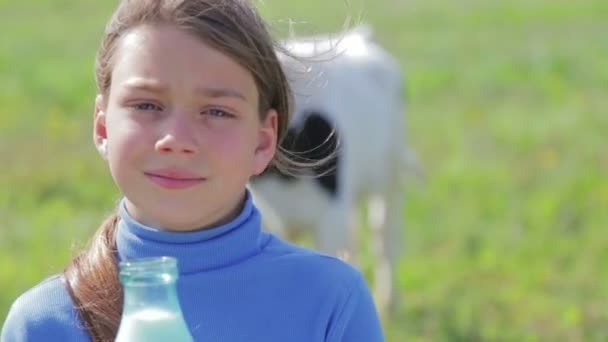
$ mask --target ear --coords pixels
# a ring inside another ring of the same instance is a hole
[[[106,104],[104,97],[98,93],[95,100],[94,115],[94,128],[93,137],[94,143],[99,153],[101,154],[102,158],[107,159],[107,139],[106,120],[106,116],[105,112]]]
[[[270,109],[260,127],[258,143],[255,150],[254,161],[253,175],[259,175],[264,171],[273,158],[275,154],[277,146],[276,147],[278,136],[278,114],[275,109]]]

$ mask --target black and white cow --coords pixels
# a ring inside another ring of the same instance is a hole
[[[390,54],[373,41],[368,27],[360,26],[348,32],[333,36],[322,36],[290,39],[284,42],[286,49],[297,59],[280,54],[295,95],[294,117],[282,146],[304,159],[319,160],[337,150],[336,157],[319,169],[310,170],[310,174],[295,178],[282,175],[271,168],[249,184],[256,202],[261,209],[267,228],[287,237],[297,230],[313,230],[316,249],[335,255],[348,255],[349,260],[356,263],[360,245],[356,234],[361,225],[361,205],[368,209],[369,225],[372,229],[372,243],[377,255],[375,259],[374,296],[382,312],[393,304],[394,281],[393,270],[402,250],[404,194],[402,186],[408,155],[405,143],[404,80],[399,64]]]

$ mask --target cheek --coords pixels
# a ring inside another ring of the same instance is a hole
[[[129,163],[140,158],[145,151],[149,150],[150,140],[149,134],[146,134],[146,130],[138,129],[127,123],[112,126],[108,125],[108,160],[112,169],[120,168],[121,164]]]
[[[119,155],[123,157],[123,158],[128,155],[134,153],[139,149],[143,142],[143,138],[136,134],[116,134],[108,137],[108,149],[109,155]]]
[[[110,116],[107,121],[107,128],[108,144],[111,144],[114,149],[122,149],[145,144],[149,142],[150,137],[153,133],[152,127],[146,127],[148,126],[131,119],[129,119],[124,115],[117,115],[113,116]]]
[[[220,154],[236,156],[239,155],[245,157],[255,151],[255,137],[250,131],[239,127],[232,127],[234,128],[216,132],[208,137],[213,140],[208,142],[210,146],[215,146],[215,151]]]
[[[116,184],[122,193],[128,193],[131,188],[136,185],[137,174],[143,169],[145,158],[145,147],[142,143],[143,140],[135,134],[115,134],[112,136],[108,136],[108,154],[107,158],[110,174]]]

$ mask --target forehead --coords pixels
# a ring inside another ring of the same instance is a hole
[[[189,88],[213,87],[232,88],[244,94],[249,99],[257,99],[257,88],[250,72],[233,59],[205,42],[199,37],[170,25],[147,25],[138,27],[131,30],[118,42],[114,57],[114,67],[112,73],[113,83],[125,82],[133,78],[153,79],[158,82],[163,83],[168,87]]]

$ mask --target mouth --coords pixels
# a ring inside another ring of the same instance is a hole
[[[156,184],[164,188],[169,189],[184,189],[195,186],[202,183],[208,179],[199,176],[193,173],[186,171],[170,169],[171,170],[161,170],[150,172],[144,172],[147,178]]]

